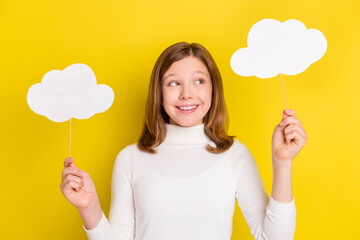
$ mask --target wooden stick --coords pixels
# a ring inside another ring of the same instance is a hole
[[[280,74],[281,82],[282,86],[283,94],[284,97],[286,110],[287,110],[287,106],[285,94],[283,83],[282,76],[281,72]]]
[[[71,117],[70,119],[70,134],[69,147],[69,157],[71,157]]]

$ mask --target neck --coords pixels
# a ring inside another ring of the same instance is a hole
[[[166,137],[163,143],[165,145],[186,145],[203,144],[201,145],[207,144],[211,141],[205,133],[204,130],[204,123],[197,125],[189,127],[185,127],[177,125],[171,124],[166,123],[167,132]]]

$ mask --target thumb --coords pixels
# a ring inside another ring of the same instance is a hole
[[[70,164],[69,166],[72,167],[76,168],[77,169],[78,169],[74,162],[74,159]]]
[[[286,116],[285,110],[282,116],[282,118],[278,125],[276,127],[277,129],[276,130],[280,131],[284,130],[287,126],[284,122],[285,120],[288,116],[287,114]]]
[[[74,159],[70,157],[67,157],[64,162],[64,167],[67,167],[74,166]]]

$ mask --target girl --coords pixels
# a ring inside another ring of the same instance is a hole
[[[202,45],[195,43],[179,42],[165,49],[157,60],[151,75],[143,129],[138,142],[127,146],[117,155],[112,174],[110,211],[108,220],[102,211],[95,187],[88,173],[76,167],[72,158],[65,158],[61,187],[62,193],[78,210],[84,222],[84,229],[90,240],[185,240],[230,240],[232,232],[232,222],[236,200],[255,239],[293,239],[296,219],[296,212],[292,189],[291,171],[293,159],[305,144],[308,136],[292,109],[284,111],[281,123],[275,127],[272,139],[273,184],[271,196],[267,195],[255,161],[247,147],[232,136],[227,135],[228,119],[224,98],[221,75],[212,57]]]

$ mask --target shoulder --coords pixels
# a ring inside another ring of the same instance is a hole
[[[136,144],[135,143],[133,144],[127,145],[121,150],[118,153],[115,160],[115,164],[128,165],[129,158],[130,159],[131,159],[135,152],[138,151]]]
[[[138,148],[136,143],[132,143],[134,144],[127,145],[118,153],[117,158],[125,157],[130,154],[133,154],[137,152],[141,152],[140,151]]]
[[[239,155],[245,154],[249,154],[250,152],[250,151],[246,146],[246,145],[241,142],[237,139],[234,138],[234,140],[233,144],[230,149],[233,153],[238,155],[241,154]]]
[[[234,142],[231,148],[230,148],[232,152],[231,156],[233,161],[234,165],[238,167],[243,168],[246,166],[250,166],[256,164],[256,162],[251,152],[247,146],[238,140],[234,138]]]
[[[121,173],[118,173],[123,171],[130,176],[133,171],[134,167],[135,160],[135,156],[138,150],[136,145],[135,143],[133,144],[127,145],[121,150],[118,153],[115,159],[113,171],[115,176],[117,175],[121,175]]]
[[[127,145],[117,154],[115,162],[115,165],[123,165],[128,166],[131,170],[134,166],[135,162],[137,158],[142,157],[139,155],[144,154],[143,152],[139,150],[136,143],[132,143],[134,144]]]

